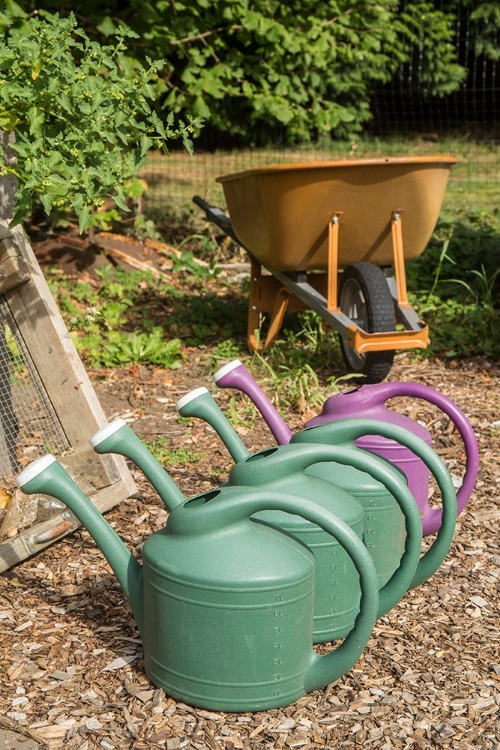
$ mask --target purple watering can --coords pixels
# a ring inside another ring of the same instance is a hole
[[[412,419],[387,408],[386,401],[399,395],[421,399],[440,408],[454,423],[464,443],[466,458],[465,474],[457,494],[457,505],[459,514],[464,508],[474,487],[479,465],[479,454],[477,440],[469,421],[459,407],[447,397],[432,388],[414,383],[394,382],[361,386],[330,397],[324,403],[321,414],[306,423],[307,428],[346,418],[360,417],[382,421],[407,429],[430,445],[432,441],[431,435],[427,429]],[[368,435],[358,439],[355,445],[380,456],[399,468],[406,475],[409,487],[421,512],[424,535],[433,534],[441,527],[442,509],[430,507],[428,500],[429,471],[425,464],[406,447],[393,440],[377,435]],[[218,370],[214,377],[215,383],[220,387],[236,388],[250,397],[268,424],[278,444],[290,443],[293,434],[268,398],[239,360],[234,360]]]

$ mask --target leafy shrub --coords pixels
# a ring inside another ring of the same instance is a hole
[[[18,163],[11,166],[5,153],[0,152],[0,177],[13,172],[19,183],[13,223],[19,223],[30,214],[35,196],[39,198],[45,211],[71,209],[78,216],[80,232],[90,227],[97,208],[111,195],[118,207],[127,211],[123,185],[139,170],[151,148],[165,148],[168,141],[181,138],[186,148],[191,149],[190,137],[199,125],[200,121],[175,124],[172,111],[162,120],[153,109],[156,93],[153,83],[155,75],[164,62],[147,60],[147,67],[127,57],[125,40],[138,36],[124,26],[117,29],[114,44],[103,45],[91,40],[77,24],[73,13],[66,18],[42,12],[20,23],[12,9],[10,14],[0,12],[0,129],[16,131],[13,147]]]

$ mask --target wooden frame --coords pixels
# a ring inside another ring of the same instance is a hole
[[[81,488],[100,511],[105,512],[136,492],[136,488],[125,461],[121,456],[109,455],[99,456],[90,448],[89,439],[107,420],[49,289],[27,237],[20,225],[9,229],[17,184],[12,175],[0,178],[0,297],[9,310],[16,327],[16,333],[23,342],[69,446],[58,458]],[[44,519],[0,542],[0,573],[36,553],[81,525],[74,516],[56,503],[52,512]],[[12,141],[11,134],[0,133],[0,144],[9,158],[6,163],[15,164],[15,158],[9,146]]]

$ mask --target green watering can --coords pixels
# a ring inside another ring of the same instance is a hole
[[[151,535],[144,544],[142,568],[114,531],[51,454],[32,462],[15,480],[25,494],[44,493],[63,501],[91,534],[114,571],[131,606],[143,642],[146,672],[152,682],[173,698],[204,709],[239,712],[266,710],[289,704],[311,690],[321,688],[339,678],[354,665],[371,635],[378,608],[377,576],[369,554],[357,535],[339,519],[313,502],[274,491],[240,487],[225,487],[173,504],[166,528]],[[313,555],[300,543],[268,525],[251,520],[251,516],[267,510],[300,515],[336,539],[350,557],[359,575],[361,594],[360,611],[352,631],[335,650],[321,657],[312,649],[315,565]]]
[[[318,643],[345,637],[352,629],[359,607],[359,583],[357,571],[349,557],[337,542],[312,523],[281,513],[270,518],[265,514],[256,518],[263,522],[273,521],[278,529],[292,534],[315,553],[317,571],[314,624],[314,642]],[[372,455],[359,452],[359,456],[354,455],[354,461],[366,468],[379,473],[398,495],[403,494],[402,504],[408,521],[408,534],[396,571],[388,584],[379,593],[378,617],[384,614],[402,598],[412,582],[418,563],[422,540],[420,519],[414,502],[398,472],[387,467],[385,462]],[[117,420],[98,432],[90,441],[98,453],[114,452],[122,455],[136,463],[158,492],[168,507],[172,507],[171,480],[158,462],[123,420]],[[276,483],[272,488],[286,493],[314,498],[314,502],[337,516],[361,538],[363,530],[363,509],[351,495],[320,479],[305,476],[308,485],[307,496],[303,487],[297,488],[295,482]],[[287,475],[297,468],[298,455],[307,456],[307,465],[317,460],[317,450],[306,446],[282,446],[271,451],[283,457],[282,464]],[[326,453],[324,460],[334,460],[350,465],[353,459],[353,451],[342,448],[324,446]],[[211,404],[214,418],[218,412],[219,428],[227,441],[235,433],[206,390],[202,389]],[[232,448],[242,460],[248,458],[248,452],[241,441],[237,444],[233,441]],[[249,485],[256,484],[250,479]]]
[[[312,499],[349,523],[344,511],[348,506],[345,491],[336,486],[339,473],[357,471],[356,499],[361,501],[364,520],[362,533],[379,575],[380,601],[378,615],[386,614],[401,598],[408,589],[425,581],[436,571],[449,549],[453,536],[457,512],[456,496],[451,478],[444,464],[423,441],[399,427],[381,424],[380,431],[408,444],[433,472],[443,495],[443,524],[433,544],[421,559],[422,528],[419,512],[401,472],[386,461],[356,447],[353,440],[360,435],[379,432],[379,424],[369,420],[346,420],[343,433],[337,421],[336,446],[324,444],[307,445],[296,443],[275,447],[250,456],[246,448],[206,388],[197,388],[176,403],[181,416],[199,417],[211,424],[222,439],[236,463],[230,473],[228,484],[260,487],[264,486]],[[292,534],[313,550],[318,568],[315,613],[315,641],[319,642],[344,636],[352,625],[358,604],[358,590],[356,586],[344,585],[346,579],[352,581],[355,573],[341,550],[333,548],[317,528],[296,517],[265,513],[257,517]],[[331,587],[332,579],[342,581],[337,598]]]

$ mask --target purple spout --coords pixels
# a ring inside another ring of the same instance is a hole
[[[214,376],[214,381],[218,387],[238,389],[247,395],[254,403],[264,418],[278,444],[288,444],[292,438],[293,434],[269,399],[251,376],[246,367],[238,360],[234,360],[219,369]]]

